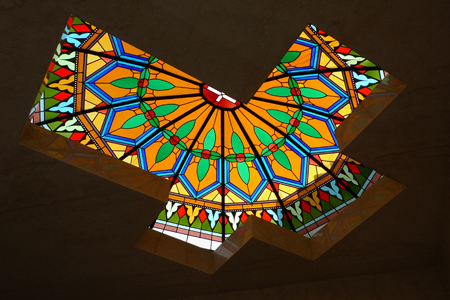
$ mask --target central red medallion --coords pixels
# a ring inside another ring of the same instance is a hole
[[[203,85],[202,92],[203,95],[206,100],[210,102],[214,105],[222,108],[226,108],[231,109],[236,107],[240,105],[241,103],[233,98],[207,85]]]

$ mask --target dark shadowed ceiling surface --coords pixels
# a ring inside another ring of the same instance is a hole
[[[142,299],[161,299],[292,284],[402,270],[438,265],[447,204],[449,135],[446,121],[449,109],[448,13],[450,7],[447,1],[433,1],[431,6],[421,1],[277,1],[273,0],[253,1],[16,1],[0,1],[2,40],[2,86],[0,118],[1,141],[0,180],[1,193],[0,206],[0,292],[6,299]],[[155,217],[154,208],[145,196],[77,169],[18,145],[20,133],[68,17],[71,13],[138,47],[238,99],[247,99],[253,94],[305,26],[312,23],[407,83],[409,87],[350,146],[346,154],[404,184],[407,189],[315,262],[310,262],[267,246],[249,244],[213,277],[136,249],[132,247]]]

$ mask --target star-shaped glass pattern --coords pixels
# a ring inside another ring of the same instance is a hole
[[[311,24],[304,30],[248,103],[242,103],[151,55],[128,44],[79,18],[70,17],[29,117],[30,122],[135,166],[170,180],[172,185],[167,206],[153,223],[153,229],[205,248],[214,250],[252,214],[258,217],[308,237],[312,235],[378,180],[382,175],[340,153],[334,131],[387,74],[369,61]]]

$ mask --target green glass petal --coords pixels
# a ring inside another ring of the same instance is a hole
[[[265,91],[267,94],[275,96],[284,97],[291,96],[291,92],[290,88],[286,87],[274,87]]]
[[[294,113],[293,118],[295,118],[299,120],[301,120],[302,116],[302,112],[303,111],[299,110]]]
[[[293,95],[293,98],[295,102],[299,105],[302,105],[303,104],[303,100],[301,96],[299,96]]]
[[[296,81],[296,80],[291,77],[289,79],[289,84],[290,88],[297,88],[299,87],[297,82]]]
[[[138,97],[140,98],[144,97],[145,93],[146,95],[147,88],[145,87],[138,87],[137,92]]]
[[[195,120],[192,120],[182,125],[177,131],[176,135],[181,139],[187,136],[192,130],[195,124]]]
[[[149,58],[149,64],[152,64],[158,61],[158,59],[156,57],[152,56]]]
[[[193,149],[191,152],[194,156],[201,157],[202,151],[204,150],[198,149]]]
[[[233,131],[232,138],[232,146],[233,150],[236,154],[245,152],[244,151],[244,147],[242,142],[239,136],[234,132]]]
[[[291,134],[295,132],[296,128],[289,124],[290,125],[288,125],[286,130],[287,134]]]
[[[289,160],[286,154],[280,150],[279,149],[273,153],[276,160],[281,165],[285,168],[289,170],[291,170],[291,165]]]
[[[138,84],[139,79],[130,77],[126,77],[128,78],[122,78],[115,80],[111,82],[112,85],[120,88],[124,88],[129,89],[135,88],[139,85]]]
[[[300,88],[301,94],[303,96],[309,98],[322,98],[326,96],[326,94],[321,91],[315,89],[309,88]]]
[[[159,126],[159,121],[156,117],[154,118],[153,118],[150,120],[149,121],[152,126],[156,128],[160,127]]]
[[[214,128],[212,128],[207,134],[205,137],[204,144],[204,149],[211,150],[213,147],[214,146],[216,137]]]
[[[273,142],[279,147],[281,147],[283,144],[284,146],[284,144],[286,140],[285,138],[279,138]]]
[[[239,175],[245,184],[248,184],[249,180],[249,169],[246,163],[244,162],[238,162],[237,165],[237,167]]]
[[[211,152],[210,157],[210,159],[215,160],[219,159],[220,158],[220,154],[216,152]]]
[[[197,176],[199,181],[202,181],[206,175],[209,170],[210,164],[208,159],[201,158],[198,164],[197,171]]]
[[[245,161],[253,161],[256,157],[255,155],[251,154],[245,154]]]
[[[170,142],[167,142],[163,144],[158,151],[155,161],[157,163],[162,161],[168,157],[173,151],[174,147]]]
[[[258,127],[257,128],[255,125],[254,130],[258,138],[263,144],[267,146],[271,143],[273,142],[272,137],[266,132],[262,129]]]
[[[265,157],[270,155],[272,152],[269,148],[265,148],[261,153],[261,156]]]
[[[176,110],[179,106],[174,104],[170,104],[166,105],[162,105],[155,108],[153,110],[155,114],[155,116],[159,117],[168,115],[169,114]]]
[[[288,51],[283,58],[282,57],[281,63],[289,63],[293,61],[299,57],[300,56],[300,52],[294,51]]]
[[[236,156],[238,155],[234,154],[230,154],[232,155],[227,155],[225,158],[225,160],[232,162],[236,162],[237,161]]]
[[[298,128],[302,133],[312,137],[319,138],[323,137],[321,135],[315,128],[308,124],[304,122],[300,122]]]
[[[187,147],[185,143],[181,141],[179,141],[176,146],[178,149],[183,150],[187,150]]]
[[[143,113],[145,113],[150,110],[151,110],[151,108],[147,103],[143,102],[141,102],[140,105],[140,109],[141,109]]]
[[[287,71],[286,67],[282,64],[280,64],[276,66],[276,69],[281,72],[284,73],[288,72]]]
[[[122,128],[127,129],[135,128],[142,125],[146,122],[147,122],[147,119],[144,114],[138,114],[140,115],[136,115],[127,120],[122,126]]]
[[[268,113],[275,119],[283,123],[289,123],[291,116],[288,114],[282,111],[276,110],[267,110]]]
[[[150,74],[148,69],[147,68],[142,70],[140,75],[140,79],[147,79],[149,78],[149,74]]]
[[[166,139],[170,139],[174,134],[170,131],[168,130],[163,130],[163,134]]]
[[[148,81],[148,88],[155,90],[168,90],[173,88],[175,86],[172,84],[164,80],[156,79],[152,79]]]

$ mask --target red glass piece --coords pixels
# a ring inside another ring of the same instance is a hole
[[[270,215],[265,211],[264,211],[262,215],[262,219],[263,219],[270,222],[272,219]]]
[[[125,153],[129,153],[129,150],[130,152],[133,148],[129,146],[127,146],[125,152]],[[137,155],[137,150],[134,150],[133,152],[128,155]]]
[[[347,165],[352,173],[359,174],[361,173],[358,167],[357,166],[357,165],[350,163],[347,164]]]
[[[221,196],[222,194],[222,196],[227,194],[229,191],[228,189],[224,188],[224,192],[222,192],[222,187],[220,187],[216,190],[218,191]]]
[[[273,184],[277,193],[279,190],[279,183],[273,182]],[[269,184],[268,183],[267,188],[273,192],[274,192],[272,187],[273,186]]]
[[[245,222],[248,218],[247,214],[244,212],[241,217],[241,222]]]
[[[319,190],[319,197],[322,201],[323,200],[327,202],[330,202],[330,198],[329,194],[326,193],[321,190]]]
[[[145,113],[145,117],[150,120],[151,118],[152,120],[155,116],[155,115],[154,111],[150,110],[149,110]]]
[[[82,132],[76,132],[74,133],[70,136],[71,141],[72,140],[77,141],[81,141],[86,135],[86,133]]]
[[[73,74],[73,72],[69,70],[68,70],[65,68],[61,68],[56,71],[53,73],[63,78],[68,77],[68,76]]]
[[[373,91],[368,88],[366,86],[365,88],[359,89],[358,92],[359,92],[365,96],[367,96]]]
[[[245,155],[242,153],[240,153],[236,155],[236,158],[237,162],[244,162],[245,160]]]
[[[299,125],[300,121],[298,119],[294,118],[292,118],[289,122],[290,125],[294,127],[297,127]]]
[[[339,181],[338,186],[343,189],[347,187],[348,185],[348,183],[344,181]]]
[[[208,101],[212,104],[219,107],[231,109],[236,107],[241,104],[240,103],[240,102],[213,88],[207,85],[203,85],[202,92],[204,99]]]
[[[200,220],[202,223],[206,220],[207,216],[205,210],[206,209],[202,209],[202,210],[199,215]]]
[[[80,24],[78,25],[73,25],[73,29],[74,28],[76,32],[82,33],[85,32],[91,32],[91,29],[87,26],[84,24]]]
[[[183,205],[178,209],[177,213],[179,217],[180,218],[181,218],[186,214],[186,210],[184,205]]]
[[[68,99],[68,98],[73,95],[65,92],[61,92],[52,97],[57,100],[62,101]]]
[[[54,68],[55,64],[54,62],[51,62],[49,66],[48,71],[52,72]]]
[[[278,150],[278,148],[277,144],[273,143],[270,143],[268,147],[270,151],[274,152]]]
[[[139,87],[147,87],[148,85],[148,80],[146,79],[139,79],[138,84]]]
[[[171,137],[169,141],[172,145],[177,145],[179,143],[180,139],[179,137],[174,135],[174,136]]]
[[[302,210],[308,213],[311,213],[311,208],[310,204],[304,201],[301,201],[301,206]]]
[[[351,50],[352,49],[345,47],[341,46],[337,48],[336,51],[338,53],[348,54]]]
[[[228,221],[227,217],[220,216],[219,218],[219,222],[222,224],[225,224],[226,225]],[[224,222],[226,223],[223,223]]]
[[[208,150],[204,149],[201,154],[202,158],[207,159],[209,159],[211,155],[211,152]]]
[[[319,66],[319,70],[324,70],[329,69],[324,66]],[[326,72],[322,74],[326,76],[329,77],[331,74],[331,72]]]
[[[293,96],[300,96],[301,94],[301,90],[299,88],[295,87],[290,90],[290,91]]]

